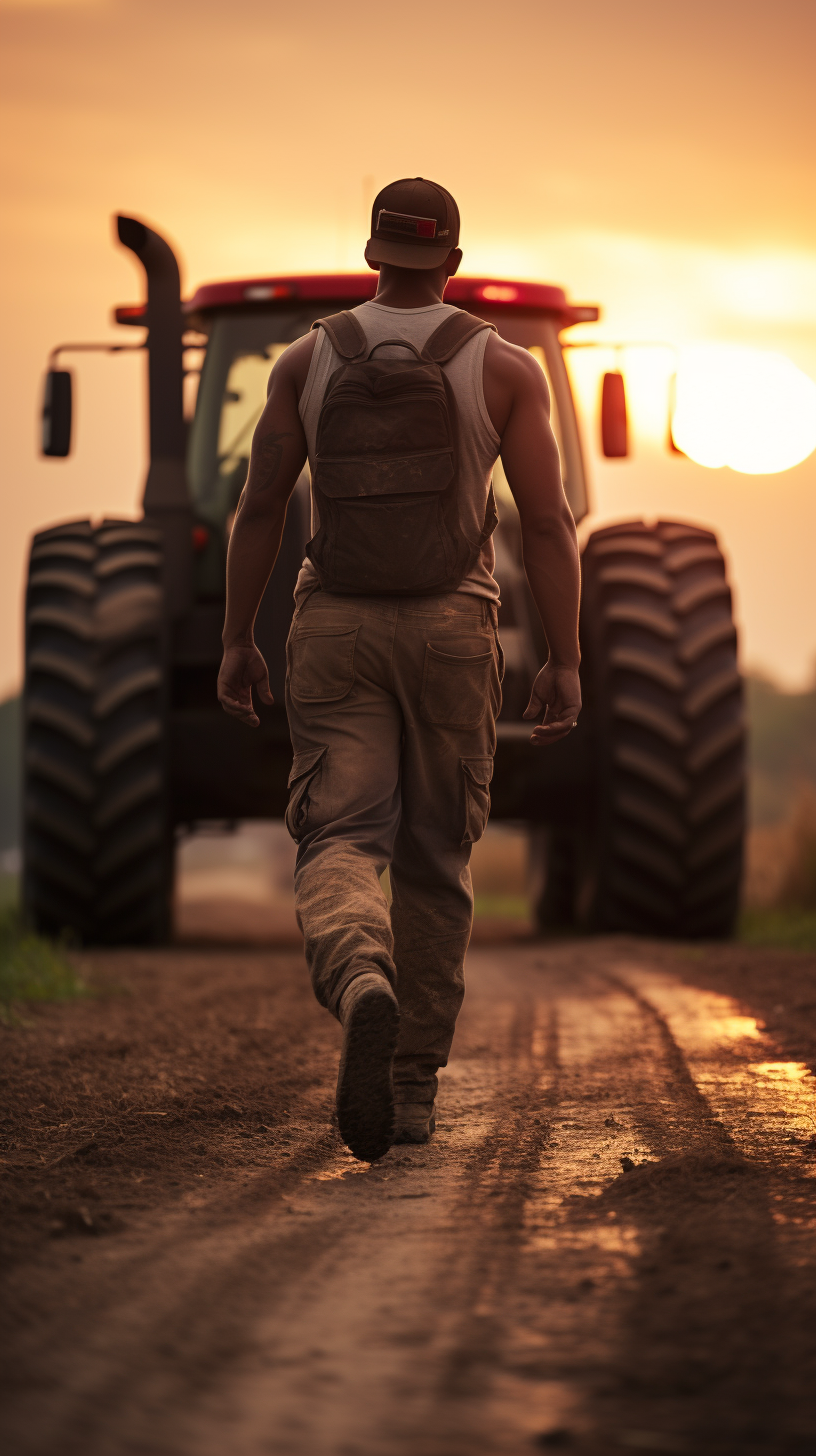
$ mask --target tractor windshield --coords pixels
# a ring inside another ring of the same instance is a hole
[[[197,515],[222,530],[236,506],[246,478],[253,433],[266,399],[267,380],[273,365],[288,344],[308,332],[315,316],[335,311],[338,306],[328,302],[319,311],[307,308],[245,312],[229,311],[215,317],[207,351],[190,438],[188,474]],[[501,334],[528,347],[545,372],[550,389],[553,427],[559,447],[567,495],[578,519],[586,512],[583,474],[572,397],[554,322],[546,317],[524,320],[521,338],[515,320],[495,318]],[[513,501],[499,461],[495,473],[496,496],[508,506]]]
[[[253,432],[265,403],[268,377],[276,360],[289,344],[309,331],[315,312],[307,310],[229,311],[214,319],[199,389],[188,452],[188,477],[196,513],[216,527],[223,527],[237,503],[246,478]]]

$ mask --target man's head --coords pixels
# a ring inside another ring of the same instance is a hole
[[[400,180],[388,185],[378,193],[372,208],[371,235],[366,245],[365,256],[370,267],[378,271],[382,265],[401,269],[426,271],[436,270],[448,277],[456,272],[462,256],[458,246],[460,221],[458,208],[451,194],[441,186],[422,178]]]

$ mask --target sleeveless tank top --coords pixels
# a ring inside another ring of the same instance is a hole
[[[483,393],[483,362],[489,331],[484,329],[465,344],[452,359],[442,366],[454,392],[459,419],[460,517],[469,539],[477,540],[483,527],[492,474],[501,443],[488,415]],[[447,315],[456,311],[451,305],[440,304],[414,309],[390,308],[371,300],[353,310],[364,330],[369,348],[385,339],[406,338],[419,350]],[[310,469],[314,470],[317,423],[329,377],[343,362],[322,329],[317,331],[317,341],[298,408],[306,437]],[[498,601],[499,587],[494,577],[495,553],[492,538],[486,543],[472,569],[457,591]],[[304,559],[295,590],[296,603],[317,584],[317,577],[311,563]],[[378,358],[412,357],[410,351],[387,345],[378,351]],[[311,531],[313,536],[319,523],[312,493]]]

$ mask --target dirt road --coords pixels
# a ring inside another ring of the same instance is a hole
[[[396,1148],[372,1168],[351,1160],[329,1124],[339,1031],[311,1002],[298,949],[199,949],[88,956],[99,1000],[40,1011],[25,1028],[5,1032],[6,1143],[4,1451],[11,1456],[503,1456],[553,1448],[600,1456],[619,1450],[738,1456],[816,1451],[816,1109],[810,1072],[816,1052],[816,959],[793,953],[672,948],[621,941],[542,944],[476,944],[469,957],[467,1005],[440,1095],[438,1134],[427,1148]]]

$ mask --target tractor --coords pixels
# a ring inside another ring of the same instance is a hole
[[[172,934],[175,840],[197,824],[283,816],[292,754],[283,704],[286,642],[293,610],[293,588],[310,531],[309,480],[305,470],[289,503],[282,546],[258,614],[255,637],[268,665],[276,706],[258,708],[262,726],[253,733],[221,711],[216,695],[224,609],[227,544],[270,371],[280,353],[318,318],[373,297],[375,273],[264,277],[204,285],[183,302],[177,260],[165,239],[138,219],[119,216],[118,240],[138,258],[146,277],[146,303],[115,309],[116,323],[143,331],[136,344],[63,346],[53,351],[43,396],[43,454],[63,458],[72,446],[72,377],[60,358],[70,348],[143,348],[147,355],[150,455],[141,519],[72,520],[38,532],[32,540],[25,615],[23,899],[29,921],[45,933],[68,932],[84,943],[160,944]],[[558,286],[457,275],[449,282],[445,300],[493,322],[502,336],[532,352],[547,376],[566,492],[582,541],[581,645],[584,706],[576,732],[553,748],[535,749],[521,714],[548,647],[523,571],[518,516],[499,461],[494,482],[500,517],[495,539],[501,602],[499,624],[506,662],[492,793],[492,818],[529,828],[534,905],[542,931],[615,931],[684,938],[728,936],[738,910],[744,833],[745,736],[736,633],[723,554],[712,531],[685,522],[629,520],[593,530],[582,434],[565,359],[572,325],[598,320],[598,308],[571,304]],[[603,376],[599,420],[603,453],[620,458],[628,451],[624,379],[617,370]],[[189,423],[182,402],[198,385]]]

